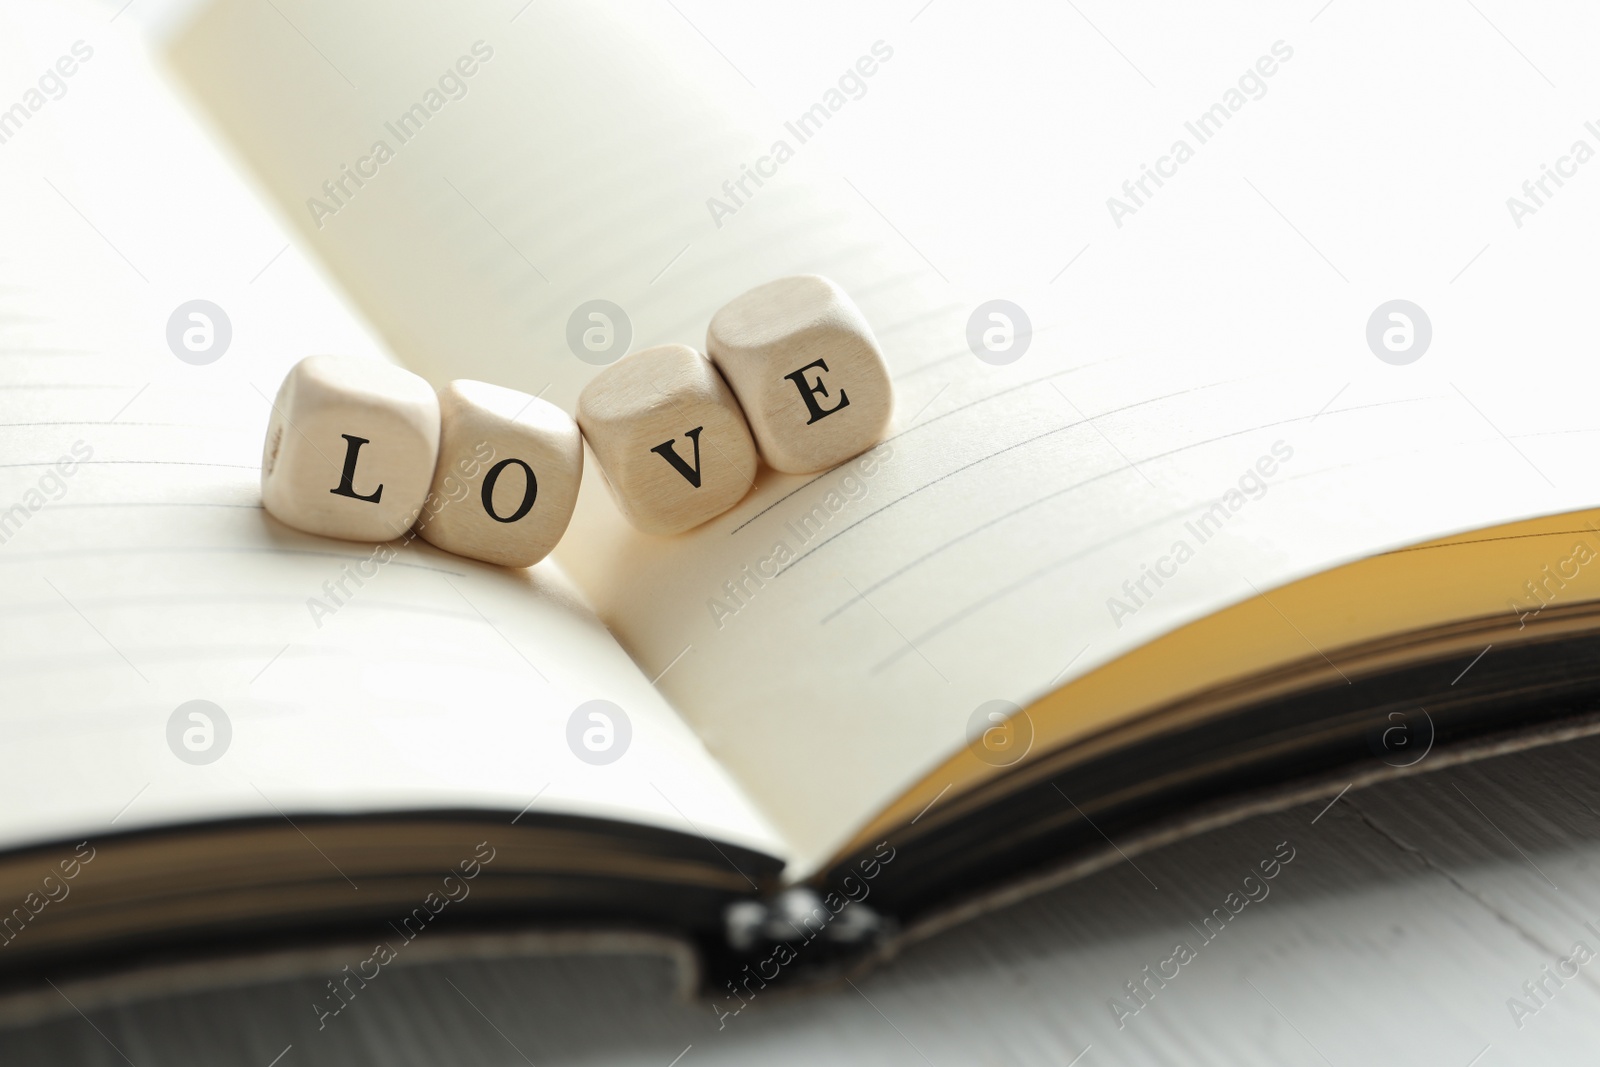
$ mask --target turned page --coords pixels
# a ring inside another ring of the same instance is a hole
[[[1596,369],[1567,359],[1592,271],[1562,225],[1509,229],[1501,200],[1515,184],[1499,151],[1463,134],[1471,164],[1419,191],[1374,184],[1390,145],[1362,127],[1303,122],[1303,115],[1428,113],[1430,138],[1458,128],[1425,71],[1403,62],[1362,86],[1331,75],[1327,56],[1371,43],[1245,7],[1172,16],[1194,21],[1194,53],[1162,56],[1162,90],[1151,89],[1068,10],[1050,32],[1007,37],[1017,55],[972,74],[949,67],[982,16],[949,9],[859,16],[828,38],[832,63],[812,91],[779,91],[733,52],[731,18],[704,25],[670,6],[466,4],[392,20],[382,6],[219,0],[174,47],[181,75],[260,174],[283,211],[413,368],[433,376],[474,375],[546,395],[569,409],[595,369],[580,343],[599,299],[624,313],[631,348],[672,341],[700,345],[715,308],[751,285],[792,272],[827,273],[853,294],[882,342],[898,392],[893,436],[874,452],[814,478],[763,473],[744,503],[684,537],[653,538],[630,531],[592,475],[558,557],[624,646],[793,846],[801,872],[821,863],[867,819],[968,741],[989,701],[1021,704],[1178,626],[1302,575],[1412,541],[1592,502],[1592,419],[1581,403]],[[977,159],[994,177],[960,212],[919,191],[955,163],[971,175]],[[1274,146],[1312,136],[1329,139],[1322,173],[1284,173]],[[1566,134],[1533,140],[1509,117],[1494,129],[1536,157]],[[827,141],[854,144],[856,174],[838,174]],[[1107,84],[1129,95],[1118,123],[1104,121]],[[1593,203],[1573,203],[1570,224],[1592,221]],[[1059,63],[1061,38],[1086,61]]]
[[[387,359],[384,349],[261,208],[125,34],[50,6],[25,4],[0,15],[4,69],[44,73],[40,107],[0,145],[6,239],[0,257],[0,661],[7,684],[0,848],[203,820],[426,810],[484,810],[505,823],[547,812],[621,819],[782,853],[768,827],[551,563],[521,573],[479,566],[416,542],[379,547],[302,535],[275,522],[260,508],[259,463],[271,397],[289,364],[313,350]],[[569,745],[571,713],[589,699],[622,707],[632,732],[621,758],[605,765],[582,760]]]

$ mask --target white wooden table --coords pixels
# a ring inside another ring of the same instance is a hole
[[[740,1064],[1165,1064],[1170,1063],[1475,1065],[1593,1063],[1600,1055],[1600,958],[1557,982],[1576,941],[1600,951],[1600,864],[1600,739],[1590,739],[1350,792],[1319,817],[1319,804],[1249,821],[1155,852],[921,942],[858,982],[817,989],[784,988],[781,979],[720,1030],[707,996],[680,999],[671,962],[646,955],[439,963],[387,973],[319,1033],[312,1003],[323,992],[316,981],[275,982],[101,1010],[0,1033],[0,1063],[120,1065],[299,1065]],[[1284,840],[1296,851],[1260,901],[1244,906],[1208,944],[1194,930]],[[1180,939],[1196,952],[1139,1012],[1119,1019],[1107,1002],[1125,996],[1124,984],[1160,968]],[[1513,996],[1529,1009],[1513,1016]]]

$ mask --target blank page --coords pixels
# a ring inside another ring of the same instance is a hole
[[[400,23],[377,6],[279,5],[294,27],[261,5],[219,0],[175,50],[179,68],[305,235],[411,365],[432,375],[472,372],[571,403],[594,370],[567,349],[567,318],[585,301],[604,297],[629,310],[635,347],[672,340],[700,345],[711,313],[746,287],[789,272],[826,272],[853,293],[882,340],[899,391],[894,435],[867,470],[853,463],[814,479],[765,473],[744,504],[687,536],[658,540],[629,531],[592,477],[559,558],[625,646],[793,845],[803,867],[819,863],[869,816],[963,744],[987,701],[1027,701],[1162,633],[1294,578],[1398,545],[1592,502],[1593,416],[1584,409],[1594,362],[1573,360],[1591,267],[1563,224],[1511,228],[1502,201],[1523,177],[1464,115],[1481,116],[1529,162],[1576,131],[1552,122],[1534,143],[1506,103],[1542,108],[1543,83],[1475,37],[1458,41],[1444,70],[1399,61],[1355,85],[1334,59],[1372,44],[1335,20],[1292,24],[1243,4],[1193,15],[1192,54],[1164,54],[1153,82],[1066,8],[1007,40],[1023,59],[968,70],[960,63],[995,13],[932,9],[896,27],[865,104],[849,100],[803,141],[795,107],[767,108],[742,80],[771,81],[728,41],[729,18],[706,24],[668,8],[459,5]],[[480,39],[495,57],[332,216],[314,220],[305,202]],[[1396,297],[1423,305],[1433,325],[1430,351],[1407,367],[1384,362],[1367,343],[1368,318]],[[973,265],[997,259],[987,218],[1036,215],[1018,260],[1059,249],[1034,280],[996,289]],[[1445,137],[1462,165],[1415,188],[1394,186],[1390,153]],[[1022,305],[1032,323],[1026,352],[1005,364],[983,343],[994,298]],[[992,174],[978,213],[928,205],[947,162],[961,175]],[[1180,180],[1123,189],[1189,139]],[[858,148],[853,175],[839,175],[818,143],[837,135]],[[1183,124],[1215,105],[1226,111],[1203,142]],[[1275,66],[1268,92],[1238,81],[1265,55]],[[1290,169],[1278,149],[1292,142],[1322,170]],[[1436,125],[1394,131],[1393,116],[1416,112]],[[747,167],[773,173],[732,202]],[[1566,197],[1569,219],[1592,220],[1593,202]],[[1484,107],[1446,108],[1440,84]],[[861,54],[875,43],[863,16]]]
[[[416,542],[375,563],[375,547],[303,535],[274,522],[259,506],[258,470],[270,399],[291,362],[317,350],[388,359],[381,345],[263,211],[117,29],[31,5],[3,16],[0,44],[6,70],[46,71],[79,40],[90,53],[52,99],[0,148],[7,222],[0,264],[0,655],[7,691],[0,847],[213,818],[478,808],[506,821],[544,811],[623,819],[781,852],[776,837],[551,563],[523,573],[478,566]],[[167,344],[168,315],[195,297],[220,305],[231,324],[231,345],[209,366],[181,362]],[[631,721],[631,746],[609,766],[582,762],[568,746],[568,717],[589,699],[612,700]],[[195,699],[220,707],[205,722],[174,713]]]

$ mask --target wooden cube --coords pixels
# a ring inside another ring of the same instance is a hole
[[[641,350],[604,369],[587,385],[579,398],[577,420],[602,469],[620,510],[636,528],[648,533],[669,534],[690,529],[733,507],[752,486],[757,465],[756,450],[737,400],[714,366],[690,347],[672,344]]]
[[[824,277],[809,275],[783,278],[752,289],[725,305],[712,318],[707,336],[706,351],[737,395],[762,457],[770,467],[784,472],[807,473],[830,468],[882,441],[888,430],[893,408],[893,392],[884,358],[864,317],[841,287]]]
[[[380,542],[404,535],[418,516],[432,478],[439,444],[440,414],[436,393],[424,378],[377,360],[320,355],[304,358],[289,371],[273,404],[262,459],[262,499],[267,512],[286,524],[306,532],[343,539]]]
[[[417,527],[421,537],[445,551],[504,566],[525,567],[538,562],[552,550],[566,529],[574,509],[583,467],[582,438],[574,421],[556,405],[518,391],[472,380],[457,380],[440,390],[441,432],[438,459],[427,504]]]

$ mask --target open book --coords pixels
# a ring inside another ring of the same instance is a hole
[[[218,0],[201,4],[157,49],[215,138],[118,33],[24,5],[0,37],[14,68],[46,72],[81,39],[92,53],[1,145],[8,239],[0,252],[0,565],[7,717],[0,811],[0,969],[14,982],[91,967],[348,935],[408,943],[418,908],[462,929],[554,921],[668,930],[718,950],[731,906],[805,883],[918,928],[1262,806],[1333,796],[1350,783],[1580,728],[1600,688],[1594,608],[1600,597],[1589,365],[1567,359],[1586,290],[1554,224],[1451,281],[1478,243],[1414,256],[1404,234],[1350,254],[1387,273],[1341,287],[1247,177],[1270,169],[1272,136],[1244,131],[1188,174],[1189,216],[1106,217],[1100,202],[1170,134],[1165,118],[1109,130],[1081,116],[1082,174],[1058,177],[1090,202],[1088,254],[995,311],[936,267],[982,241],[957,219],[925,221],[913,240],[813,145],[918,67],[902,37],[863,36],[809,102],[775,114],[673,6],[456,4],[396,15],[385,5]],[[315,350],[393,359],[436,382],[477,377],[571,406],[596,367],[568,341],[573,311],[596,299],[619,306],[631,347],[700,340],[716,307],[756,282],[805,271],[840,281],[875,327],[898,389],[895,428],[881,447],[818,477],[763,473],[743,504],[687,535],[656,539],[631,530],[591,474],[555,558],[523,573],[475,564],[414,541],[382,548],[313,538],[277,525],[259,508],[258,465],[269,400],[287,366]],[[1428,358],[1397,368],[1367,350],[1365,322],[1396,285],[1433,313]],[[1292,105],[1392,106],[1266,39],[1261,50],[1300,78]],[[184,361],[168,317],[199,297],[224,310],[232,339],[215,363]],[[1302,205],[1349,195],[1332,170],[1290,180]],[[1197,113],[1210,105],[1204,65],[1185,68]],[[1499,187],[1434,189],[1451,209]],[[1338,149],[1371,162],[1386,149],[1352,135]],[[1271,97],[1228,121],[1270,121]],[[1432,92],[1406,81],[1370,93]]]

